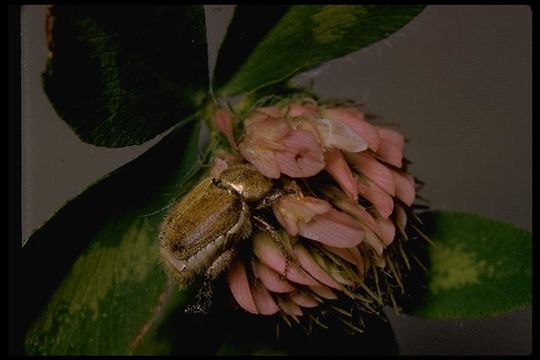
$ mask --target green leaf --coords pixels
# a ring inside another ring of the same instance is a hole
[[[174,351],[176,343],[182,343],[184,339],[180,339],[175,336],[178,332],[169,328],[174,324],[177,327],[186,326],[185,322],[177,321],[177,314],[182,313],[187,304],[186,300],[192,299],[195,295],[196,286],[190,286],[182,290],[171,281],[168,284],[167,294],[163,306],[155,320],[139,343],[133,348],[132,355],[171,355]]]
[[[290,5],[236,5],[233,17],[228,27],[226,36],[219,49],[218,58],[213,76],[213,83],[214,87],[219,88],[224,85],[246,60],[250,54],[264,37],[276,24],[290,8]]]
[[[219,89],[218,95],[225,97],[253,91],[272,84],[289,79],[296,74],[316,67],[326,61],[346,55],[387,37],[405,25],[425,7],[418,5],[411,6],[339,5],[296,5],[290,7],[277,23],[266,35],[226,85]],[[232,46],[233,41],[226,41],[217,59],[216,76],[218,83],[228,76],[228,70],[236,66],[228,62],[239,59],[229,54],[243,44]],[[253,18],[260,19],[263,15],[249,9],[244,11],[242,17],[238,16],[231,25],[232,37],[238,38],[240,23],[244,22],[243,31],[247,34],[251,32],[249,25],[253,22]],[[255,38],[260,36],[261,27],[255,30]],[[247,47],[252,43],[248,41]],[[250,35],[245,35],[249,39]]]
[[[53,6],[47,23],[52,27],[49,43],[51,57],[43,77],[45,91],[59,115],[68,123],[83,141],[101,146],[116,147],[143,143],[166,130],[199,107],[206,96],[208,85],[208,63],[204,12],[201,6]]]
[[[137,159],[117,170],[92,186],[57,212],[47,223],[33,234],[23,249],[20,294],[20,306],[25,310],[20,319],[28,327],[24,344],[27,354],[129,354],[152,322],[164,300],[166,277],[159,263],[159,251],[157,232],[167,206],[187,188],[187,181],[198,163],[198,126],[194,132],[189,129],[176,129],[159,143]]]
[[[413,314],[421,317],[435,319],[448,319],[469,318],[500,314],[532,303],[532,242],[530,233],[511,225],[477,215],[458,212],[433,211],[422,215],[428,236],[433,240],[433,245],[428,247],[428,277],[427,290],[421,302],[412,310]]]

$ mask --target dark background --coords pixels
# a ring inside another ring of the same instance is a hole
[[[531,230],[532,226],[532,13],[529,7],[502,5],[476,6],[428,6],[415,20],[389,38],[348,56],[323,64],[320,68],[296,77],[295,83],[307,85],[313,79],[315,92],[324,97],[350,98],[366,103],[370,111],[399,126],[409,141],[406,147],[406,157],[412,160],[411,172],[426,183],[420,194],[429,199],[433,208],[475,212]],[[75,196],[92,182],[142,153],[158,141],[159,137],[145,144],[118,149],[101,148],[81,142],[55,112],[42,90],[40,76],[46,64],[45,6],[23,6],[21,15],[22,185],[22,230],[23,240],[69,199]],[[527,354],[532,351],[532,312],[531,307],[502,316],[485,319],[458,321],[430,321],[394,315],[392,310],[387,311],[401,346],[402,355]],[[211,65],[215,61],[216,47],[223,35],[233,6],[206,6]]]

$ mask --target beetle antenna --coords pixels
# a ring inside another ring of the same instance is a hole
[[[171,207],[174,203],[175,202],[171,202],[163,207],[154,211],[140,215],[140,217],[149,217],[159,213]]]

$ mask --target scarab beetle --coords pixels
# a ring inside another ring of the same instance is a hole
[[[201,274],[208,280],[214,280],[227,270],[236,255],[235,245],[250,236],[254,222],[260,227],[268,224],[254,214],[258,210],[269,206],[271,202],[287,192],[282,189],[277,189],[273,181],[260,174],[252,165],[243,163],[230,165],[217,177],[206,177],[174,205],[163,220],[159,234],[161,259],[165,268],[180,285],[188,284],[196,275]]]

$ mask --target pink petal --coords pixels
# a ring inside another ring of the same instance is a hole
[[[296,304],[289,299],[286,299],[278,298],[278,305],[281,310],[285,313],[291,316],[296,319],[297,316],[302,316],[303,314],[301,307]]]
[[[222,149],[218,149],[216,152],[216,156],[220,158],[226,162],[230,165],[243,162],[243,158],[238,154],[232,154]]]
[[[244,309],[249,312],[254,314],[258,314],[258,313],[250,288],[245,268],[241,261],[235,261],[231,267],[227,275],[229,287],[233,296],[238,304]]]
[[[286,278],[291,281],[302,285],[317,285],[320,283],[304,271],[294,264],[290,264],[287,269]]]
[[[352,164],[357,171],[372,180],[389,194],[393,196],[395,195],[395,187],[393,179],[389,169],[383,164],[378,161],[371,155],[365,152],[360,153],[347,153],[346,156],[347,161]]]
[[[385,142],[381,142],[380,146],[376,153],[383,161],[387,163],[396,167],[401,168],[402,166],[403,153],[401,149],[394,145],[395,144]]]
[[[405,210],[402,206],[398,205],[396,205],[396,223],[398,227],[403,231],[401,232],[405,232],[405,230],[407,222],[407,214]]]
[[[325,154],[326,165],[325,169],[336,181],[351,200],[356,201],[358,194],[358,185],[347,163],[340,150],[336,149],[330,149]]]
[[[330,210],[333,207],[326,201],[315,197],[309,196],[305,196],[299,200],[303,205],[311,210],[317,214],[323,214]]]
[[[215,178],[219,177],[222,172],[228,168],[228,165],[227,161],[219,157],[217,157],[214,161],[210,169],[210,177],[211,175],[214,179]]]
[[[229,143],[233,148],[238,149],[238,147],[235,141],[233,133],[233,117],[229,112],[224,109],[218,109],[215,115],[215,122],[218,128],[226,137]]]
[[[378,234],[380,238],[386,246],[390,245],[393,241],[395,236],[396,229],[393,221],[389,218],[384,218],[380,216],[376,216],[375,219],[377,223],[380,230]]]
[[[377,253],[380,257],[383,253],[384,249],[384,244],[380,237],[373,232],[369,230],[366,230],[365,237],[364,241],[370,245]]]
[[[255,139],[255,144],[258,141],[262,141],[265,139],[268,141],[278,142],[286,136],[292,129],[286,120],[281,118],[273,118],[267,117],[263,119],[256,122],[252,122],[249,126],[250,127],[246,126],[247,138],[251,137],[251,138]],[[280,145],[276,148],[282,148]]]
[[[322,150],[316,138],[311,133],[306,131],[300,130],[291,129],[283,139],[282,142],[286,149],[292,152],[299,153],[313,153],[315,157],[323,158]]]
[[[333,208],[331,208],[327,213],[320,215],[322,216],[323,215],[328,219],[340,224],[351,227],[355,229],[359,229],[361,230],[359,225],[358,223],[354,218],[347,214],[343,212],[337,210]],[[358,244],[353,245],[354,246]]]
[[[363,178],[358,181],[360,191],[360,195],[367,199],[370,203],[374,205],[375,207],[383,217],[388,218],[391,214],[393,210],[394,202],[392,197],[376,184],[367,178]]]
[[[364,273],[364,261],[358,247],[344,248],[335,248],[330,246],[324,245],[328,250],[357,267],[359,271],[359,275]]]
[[[284,293],[293,291],[294,287],[290,283],[285,280],[282,280],[278,273],[262,263],[260,261],[253,259],[252,266],[255,276],[259,278],[259,279],[266,288],[273,292],[280,293]]]
[[[276,118],[282,117],[283,115],[277,106],[271,106],[269,107],[263,107],[257,108],[257,111],[261,112],[269,116]]]
[[[325,164],[323,151],[316,138],[308,132],[300,130],[292,130],[281,141],[286,150],[280,151],[276,151],[275,157],[281,172],[292,177],[307,177],[314,176],[324,168]]]
[[[349,251],[350,248],[336,248],[331,246],[325,245],[323,246],[331,252],[345,260],[353,264],[356,264],[355,260],[353,256]]]
[[[276,162],[274,157],[274,153],[263,148],[250,146],[249,143],[242,142],[239,146],[240,153],[246,160],[255,166],[260,173],[269,178],[275,179],[279,178],[281,174],[278,166]]]
[[[333,300],[333,299],[337,299],[337,296],[333,293],[331,289],[326,286],[322,285],[318,286],[310,286],[309,288],[317,295],[323,298]]]
[[[363,232],[358,224],[348,214],[332,209],[322,215],[316,215],[308,224],[302,223],[297,224],[299,229],[298,233],[302,236],[331,246],[344,248],[358,245],[363,240]]]
[[[285,197],[273,203],[272,206],[274,214],[281,225],[285,227],[288,233],[292,236],[296,236],[298,233],[298,227],[297,225],[299,221],[307,223],[317,214],[321,214],[326,212],[332,208],[330,204],[323,200],[308,196],[298,199],[290,197]]]
[[[251,287],[251,291],[253,295],[254,302],[259,313],[263,315],[272,315],[278,312],[279,308],[266,288],[260,283],[258,283]]]
[[[305,248],[300,244],[296,244],[294,248],[299,262],[301,267],[305,270],[313,277],[322,283],[338,290],[342,288],[340,284],[339,284],[316,262]]]
[[[314,118],[309,121],[316,127],[323,146],[327,148],[336,148],[350,152],[358,152],[366,150],[368,148],[368,144],[364,138],[344,122],[332,119],[322,118]]]
[[[361,274],[365,273],[365,268],[366,264],[363,257],[358,248],[359,247],[355,247],[353,248],[349,248],[348,250],[351,254],[354,260],[356,266],[360,273]]]
[[[309,107],[309,103],[308,105],[303,105],[299,103],[291,103],[288,108],[287,112],[286,112],[288,116],[292,117],[296,117],[301,116],[305,114],[315,115],[317,112],[313,108]]]
[[[336,269],[331,269],[330,271],[330,275],[338,282],[346,286],[347,287],[353,287],[354,285],[354,280],[349,277],[349,276],[344,274],[340,269],[339,271],[336,267]]]
[[[395,130],[379,127],[376,128],[381,138],[381,141],[377,150],[376,153],[379,156],[387,163],[400,168],[402,167],[402,163],[404,143],[404,139],[402,135]]]
[[[317,307],[319,304],[312,296],[304,292],[294,292],[289,295],[289,297],[292,302],[302,307],[311,308]]]
[[[403,150],[405,142],[403,135],[397,131],[392,129],[376,126],[377,131],[382,142],[392,143],[393,144],[400,149]]]
[[[255,109],[254,111],[253,111],[245,118],[244,123],[244,127],[246,131],[246,133],[250,133],[253,126],[258,123],[264,121],[268,120],[268,115]]]
[[[367,142],[370,149],[376,151],[379,145],[380,139],[376,128],[364,120],[364,114],[357,109],[351,108],[330,108],[322,111],[321,113],[324,118],[331,118],[343,122],[353,129]]]
[[[379,231],[378,225],[375,220],[370,213],[365,210],[362,206],[358,204],[352,203],[348,200],[344,199],[339,199],[333,203],[341,210],[349,214],[359,221],[363,225],[375,232]]]
[[[298,224],[299,218],[292,211],[290,206],[287,207],[288,203],[287,199],[283,199],[277,201],[272,204],[273,213],[278,221],[286,230],[289,235],[294,236],[298,235]]]
[[[294,215],[298,219],[303,222],[307,222],[311,220],[315,215],[320,214],[324,214],[332,208],[330,204],[324,200],[309,196],[305,196],[305,197],[298,199],[291,197],[284,197],[278,201],[279,205],[278,209],[282,212],[288,212]]]
[[[285,258],[281,251],[268,234],[262,233],[258,233],[253,236],[253,252],[261,262],[280,274],[283,274],[286,266]],[[294,264],[290,264],[287,268],[286,278],[293,282],[304,285],[317,285],[320,283]]]
[[[280,143],[281,139],[274,139],[270,137],[255,137],[255,135],[248,135],[248,137],[252,137],[254,139],[252,140],[250,139],[253,144],[254,142],[254,147],[261,148],[267,151],[272,151],[272,152],[285,150],[284,146],[281,142]]]
[[[415,199],[416,194],[414,177],[410,174],[396,171],[392,170],[391,172],[393,177],[396,188],[396,196],[406,204],[409,206],[411,206]]]
[[[287,151],[280,151],[275,153],[276,163],[281,173],[285,174],[291,177],[298,178],[304,178],[313,176],[320,172],[324,168],[325,162],[309,157],[300,157],[295,153]]]

